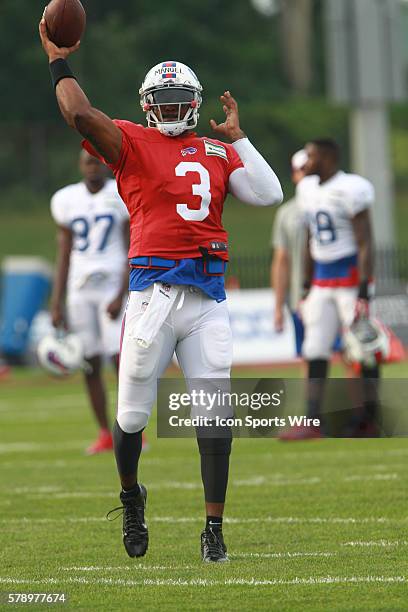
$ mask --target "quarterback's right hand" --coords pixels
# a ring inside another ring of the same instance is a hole
[[[55,45],[48,37],[47,28],[44,16],[43,16],[39,24],[39,32],[43,48],[49,59],[50,63],[57,59],[66,59],[70,54],[74,52],[78,49],[80,45],[80,40],[74,46],[70,47],[64,47],[60,48]]]

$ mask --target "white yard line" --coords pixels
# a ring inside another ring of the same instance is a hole
[[[403,456],[408,455],[408,448],[401,448],[399,449],[392,449],[384,453],[392,456]]]
[[[89,440],[77,440],[75,441],[63,442],[59,441],[52,443],[17,442],[5,443],[0,443],[0,454],[23,453],[29,453],[49,451],[61,452],[63,450],[71,450],[82,449],[89,444]]]
[[[83,459],[53,460],[31,460],[15,458],[14,461],[1,461],[0,466],[1,470],[6,469],[14,469],[12,470],[27,468],[34,469],[43,469],[49,471],[55,468],[68,468],[71,470],[75,468],[83,468],[89,465],[93,458],[84,454],[86,453],[81,453]],[[166,461],[164,461],[149,456],[147,457],[143,457],[143,465],[160,465]],[[83,451],[90,441],[88,440],[83,443]],[[107,454],[108,457],[112,455]]]
[[[377,464],[367,465],[362,468],[365,472],[371,470],[380,472],[385,471],[392,469],[399,469],[406,470],[406,466],[407,467],[405,463],[389,463],[385,464]]]
[[[267,516],[263,517],[243,518],[224,517],[224,523],[231,524],[251,524],[262,523],[295,525],[310,524],[340,524],[344,525],[377,524],[404,525],[408,523],[408,517],[397,518],[381,517],[362,517],[358,518],[348,517],[312,517],[308,518],[300,517],[278,517]],[[29,524],[66,523],[79,523],[98,522],[106,520],[104,516],[94,517],[72,517],[50,518],[33,518],[29,517],[13,518],[0,518],[0,524],[14,524],[25,523]],[[192,517],[149,516],[146,519],[151,522],[164,523],[194,523],[203,521],[202,516]]]
[[[39,410],[53,414],[57,408],[67,408],[72,407],[76,409],[79,406],[85,406],[87,401],[84,394],[71,395],[63,395],[52,397],[53,398],[47,397],[37,398],[29,400],[25,400],[25,407],[20,407],[17,412],[15,405],[15,400],[11,399],[10,401],[4,400],[0,402],[0,413],[14,412],[17,416],[25,414],[33,414],[33,411]]]
[[[279,552],[275,553],[235,553],[230,555],[232,559],[239,558],[259,558],[263,559],[270,558],[288,558],[317,557],[331,557],[336,555],[338,553],[328,552]]]
[[[164,570],[168,571],[193,570],[198,568],[195,566],[159,566],[142,565],[142,563],[128,566],[63,566],[58,569],[64,572],[110,572],[133,571],[160,571]],[[318,557],[329,557],[336,556],[338,553],[326,552],[281,552],[277,553],[235,553],[230,555],[231,559],[246,558],[258,558],[262,559],[271,558],[287,558]]]
[[[80,577],[58,578],[53,577],[33,580],[8,577],[0,577],[0,584],[22,585],[27,584],[31,585],[68,584],[123,586],[162,586],[181,587],[236,586],[309,586],[339,584],[360,584],[364,583],[373,584],[406,584],[408,580],[407,576],[334,576],[330,576],[301,578],[297,577],[289,580],[281,579],[236,578],[221,580],[194,578],[190,579],[178,578],[133,580],[120,578],[88,578]]]
[[[353,443],[351,443],[347,451],[334,451],[326,447],[322,447],[321,450],[315,450],[300,452],[294,450],[290,452],[279,453],[279,460],[281,461],[288,460],[301,461],[309,459],[325,459],[329,457],[332,459],[345,459],[349,461],[351,457],[353,458],[360,457],[364,458],[369,457],[373,457],[378,460],[382,460],[384,457],[395,456],[403,456],[408,455],[408,448],[386,449],[381,450],[377,449],[373,450],[366,448],[364,450],[353,448]],[[261,454],[261,457],[265,459],[276,460],[276,455],[272,452]]]
[[[399,475],[395,473],[389,473],[387,474],[381,473],[377,474],[369,475],[353,475],[343,478],[344,482],[365,481],[384,481],[397,480],[399,479]]]
[[[353,541],[347,542],[342,544],[342,546],[353,547],[391,547],[404,546],[408,546],[408,541],[403,540],[401,541],[380,540],[376,541]]]
[[[38,499],[44,499],[48,497],[49,501],[63,499],[117,497],[117,492],[111,489],[91,489],[71,491],[64,490],[63,487],[19,487],[12,489],[7,489],[7,494],[26,495]],[[201,490],[203,485],[199,482],[164,481],[149,484],[149,490]],[[272,481],[265,480],[263,485],[272,486],[303,485],[315,485],[321,482],[319,478],[314,477],[307,479],[292,479]],[[245,481],[232,481],[230,486],[236,486],[240,487],[245,486],[259,486],[260,479]],[[52,497],[48,495],[52,493]]]
[[[32,493],[39,494],[43,493],[46,494],[54,494],[63,490],[61,486],[43,486],[39,487],[19,487],[13,488],[8,490],[11,495],[20,494],[34,494]],[[48,497],[45,494],[44,497]]]
[[[155,566],[139,564],[136,563],[131,566],[76,566],[60,567],[60,571],[79,572],[106,572],[137,571],[176,571],[197,569],[196,567],[187,565],[183,566],[161,566],[159,565]]]
[[[246,480],[233,480],[231,484],[234,486],[286,486],[309,485],[315,485],[321,483],[321,478],[317,477],[303,478],[286,478],[282,475],[276,476],[272,478],[261,476],[252,477]]]

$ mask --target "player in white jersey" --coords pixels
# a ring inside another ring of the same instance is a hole
[[[305,265],[305,299],[301,309],[305,330],[305,340],[303,346],[303,355],[308,365],[308,418],[319,418],[324,386],[330,356],[337,333],[348,328],[359,316],[368,316],[369,288],[373,273],[373,243],[370,216],[370,209],[374,200],[374,190],[372,184],[361,176],[345,173],[339,169],[339,147],[333,140],[321,140],[310,141],[306,147],[308,158],[305,168],[306,175],[297,187],[297,197],[308,228],[307,251]],[[366,384],[368,393],[361,408],[361,419],[357,427],[365,426],[367,434],[373,425],[376,408],[376,396]],[[301,439],[321,436],[320,427],[306,426],[290,430],[283,439]],[[378,366],[368,367],[363,365],[361,374],[368,381],[379,377]]]
[[[117,191],[116,181],[108,178],[104,164],[83,150],[80,155],[80,170],[84,181],[67,186],[56,192],[51,201],[51,213],[57,225],[57,266],[51,304],[52,323],[55,327],[64,326],[81,337],[86,359],[91,367],[85,373],[85,381],[91,405],[100,429],[99,438],[87,449],[88,455],[112,449],[112,438],[108,421],[106,393],[102,377],[102,355],[109,355],[117,370],[120,347],[121,324],[128,288],[128,273],[127,252],[129,237],[129,220],[127,210]]]

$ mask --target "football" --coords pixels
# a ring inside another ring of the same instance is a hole
[[[52,0],[46,7],[44,15],[50,40],[59,47],[71,47],[81,38],[84,32],[86,23],[86,14],[84,8],[79,0]]]

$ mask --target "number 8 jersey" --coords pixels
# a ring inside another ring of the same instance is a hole
[[[51,201],[51,211],[54,221],[59,225],[72,230],[72,248],[70,260],[68,289],[80,288],[92,275],[99,273],[104,276],[121,277],[125,266],[127,256],[124,244],[123,224],[129,220],[128,212],[118,193],[115,180],[109,179],[100,191],[94,194],[89,192],[84,182],[68,185],[54,194]]]
[[[298,183],[296,194],[298,204],[310,231],[310,248],[312,257],[316,263],[314,275],[314,283],[323,286],[341,286],[358,284],[357,271],[357,246],[351,221],[355,216],[372,205],[374,200],[374,189],[371,183],[359,175],[351,174],[339,171],[329,180],[321,184],[317,175],[307,176]]]
[[[174,138],[163,135],[156,129],[149,128],[126,121],[114,120],[122,132],[122,147],[118,164],[110,166],[116,177],[119,192],[129,211],[131,232],[129,257],[152,256],[175,260],[201,257],[200,246],[207,246],[214,241],[227,243],[227,235],[221,220],[224,202],[227,194],[229,177],[232,172],[243,165],[236,151],[232,146],[213,139],[199,137],[194,133],[186,133]],[[100,158],[88,141],[84,141],[83,146],[92,154]],[[226,252],[218,254],[220,258],[228,259]]]

